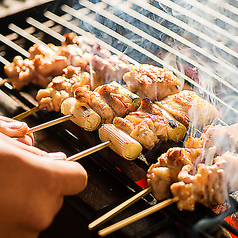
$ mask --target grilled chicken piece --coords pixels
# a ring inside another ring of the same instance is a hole
[[[153,194],[158,201],[166,199],[170,196],[170,185],[173,183],[178,181],[178,174],[181,170],[184,165],[189,165],[195,162],[195,161],[202,151],[201,149],[188,149],[176,147],[170,149],[165,153],[160,156],[157,163],[152,165],[149,169],[147,173],[147,184],[152,187]]]
[[[215,158],[213,164],[208,166],[204,164],[198,164],[196,172],[194,174],[194,170],[196,170],[192,164],[184,166],[178,176],[179,181],[171,185],[171,190],[174,196],[178,196],[179,198],[177,205],[180,210],[189,210],[193,211],[196,202],[202,203],[206,206],[214,205],[223,204],[227,198],[229,193],[238,189],[237,168],[238,170],[238,155],[228,151],[221,156]]]
[[[107,58],[111,56],[111,55],[110,51],[103,47],[98,45],[96,42],[96,38],[93,34],[87,33],[85,35],[81,36],[76,35],[76,34],[72,32],[64,35],[64,39],[61,44],[62,44],[62,46],[72,45],[76,45],[84,52],[90,52],[94,55],[97,55],[102,58]]]
[[[28,59],[22,60],[24,59],[20,56],[16,56],[15,58],[14,56],[13,62],[6,66],[4,68],[5,73],[8,77],[9,84],[10,83],[11,83],[13,87],[19,90],[20,89],[27,84],[31,82],[32,79],[35,75],[35,67],[32,61]]]
[[[96,112],[101,116],[101,122],[104,123],[111,123],[113,119],[114,115],[114,113],[113,111],[103,98],[102,98],[100,94],[96,92],[90,90],[89,86],[84,86],[76,89],[75,94],[76,98],[82,103],[84,103],[88,105]]]
[[[115,116],[124,116],[130,112],[136,110],[140,105],[141,99],[136,95],[132,93],[128,90],[122,86],[115,82],[111,82],[113,83],[103,85],[98,87],[94,91],[90,91],[89,87],[85,87],[87,86],[77,88],[75,91],[76,98],[81,102],[87,104],[94,110],[102,117],[102,123],[111,123]]]
[[[94,91],[100,94],[101,96],[113,110],[114,111],[116,116],[124,117],[125,116],[130,112],[136,111],[139,107],[141,104],[141,98],[137,95],[132,93],[121,85],[116,82],[110,82],[112,83],[102,85],[102,86],[97,87]]]
[[[68,65],[68,61],[66,57],[62,56],[57,53],[58,47],[53,46],[52,44],[46,45],[38,45],[36,44],[29,49],[30,57],[26,60],[19,56],[14,57],[13,62],[10,64],[4,67],[5,73],[14,87],[19,90],[31,82],[42,87],[46,87],[52,77],[63,74],[63,69]],[[24,76],[23,78],[22,73]],[[14,72],[14,74],[11,73]]]
[[[83,71],[85,69],[93,76],[93,80],[94,84],[91,86],[93,91],[97,87],[103,84],[112,82],[113,81],[121,82],[123,77],[124,73],[128,72],[132,65],[127,62],[123,57],[123,55],[120,56],[116,55],[111,55],[110,51],[109,51],[103,47],[96,44],[96,39],[94,35],[88,33],[83,36],[78,36],[73,33],[69,33],[65,35],[65,41],[61,43],[68,48],[70,44],[72,48],[77,46],[77,47],[81,49],[84,53],[89,53],[91,57],[88,57],[84,54],[82,58],[88,58],[88,62],[85,66],[81,65],[75,59],[75,65],[82,67]]]
[[[189,164],[183,167],[182,171],[179,173],[178,177],[180,181],[175,183],[171,185],[171,191],[174,196],[178,196],[179,200],[177,206],[179,210],[187,210],[194,211],[195,203],[197,202],[201,203],[207,206],[212,205],[223,204],[228,196],[226,185],[225,176],[224,170],[220,169],[218,165],[216,164],[209,166],[204,165],[206,164],[198,164],[197,171],[194,175],[191,171],[195,170],[194,169],[194,165]]]
[[[48,85],[46,89],[42,89],[38,91],[36,98],[36,99],[39,103],[39,108],[41,109],[45,108],[49,111],[60,111],[60,108],[63,101],[68,98],[74,96],[74,89],[79,86],[88,85],[90,85],[90,77],[89,73],[85,72],[81,72],[81,68],[79,67],[68,66],[68,67],[64,69],[64,73],[62,76],[58,76],[54,78],[53,79]]]
[[[218,117],[219,113],[218,111],[212,104],[198,96],[194,91],[184,90],[176,94],[168,96],[164,100],[160,101],[156,101],[155,103],[163,108],[168,112],[172,114],[175,118],[187,127],[191,124],[193,126],[202,128],[212,122]]]
[[[215,152],[214,156],[219,156],[225,153],[226,151],[235,152],[237,148],[237,142],[235,138],[231,132],[227,129],[227,127],[219,125],[215,125],[215,126],[210,125],[203,128],[203,132],[200,137],[201,138],[196,138],[189,136],[186,140],[184,144],[185,148],[203,148],[205,151],[205,157],[209,152],[210,148],[214,148],[215,149],[214,153]]]
[[[96,87],[105,83],[109,83],[113,81],[116,81],[120,83],[122,82],[122,78],[125,73],[129,71],[130,67],[132,67],[133,66],[126,61],[125,61],[122,56],[112,55],[111,56],[106,58],[102,58],[96,55],[94,55],[91,60],[89,66],[88,71],[90,71],[94,78],[94,84],[93,88],[97,88]]]
[[[161,140],[166,141],[171,138],[177,142],[183,139],[186,132],[186,128],[180,123],[175,120],[171,117],[169,118],[162,112],[161,108],[154,104],[147,98],[143,99],[140,107],[137,111],[129,113],[125,118],[117,117],[113,120],[113,124],[120,129],[126,132],[132,137],[141,143],[144,148],[150,150]]]
[[[179,87],[181,87],[181,84],[177,77],[170,71],[152,65],[144,64],[132,66],[129,72],[124,74],[123,79],[126,83],[131,91],[137,94],[142,97],[146,97],[150,98],[153,102],[156,100],[160,100],[164,98],[169,95],[174,94],[179,92]]]

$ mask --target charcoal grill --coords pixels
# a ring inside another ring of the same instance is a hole
[[[97,38],[97,43],[109,49],[112,53],[119,54],[123,52],[129,61],[134,64],[145,63],[161,66],[173,71],[180,79],[184,80],[186,87],[192,88],[205,98],[213,102],[220,111],[220,123],[226,125],[237,121],[238,111],[237,104],[238,82],[233,79],[237,77],[238,53],[237,47],[238,21],[238,4],[236,0],[226,2],[211,0],[207,1],[185,0],[175,1],[163,0],[143,0],[139,1],[133,0],[124,1],[118,0],[111,1],[83,0],[78,1],[44,1],[25,6],[11,11],[4,11],[0,20],[1,27],[0,42],[0,60],[2,64],[0,68],[0,76],[4,78],[3,66],[11,62],[15,55],[28,56],[28,48],[35,43],[51,43],[59,45],[62,38],[62,34],[73,31],[80,35],[91,31]],[[157,157],[168,148],[176,144],[159,145],[133,162],[124,160],[109,149],[105,149],[85,158],[80,161],[89,174],[89,182],[87,188],[77,196],[67,197],[61,210],[50,228],[40,234],[40,238],[55,237],[97,237],[97,231],[87,231],[87,224],[141,190],[144,185],[144,179],[149,164],[155,162]],[[236,222],[237,200],[236,192],[229,196],[228,210],[217,216],[216,210],[197,204],[194,212],[178,212],[176,205],[172,205],[154,214],[116,232],[107,237],[225,237],[238,236],[236,224],[232,226],[224,218],[230,215]],[[97,132],[86,132],[77,127],[70,122],[64,123],[36,133],[36,146],[47,151],[64,151],[68,156],[100,143]],[[0,114],[12,117],[37,105],[34,98],[38,89],[31,84],[18,92],[7,83],[0,89]],[[155,203],[153,196],[148,195],[105,224],[101,228],[149,207]],[[59,117],[59,113],[41,111],[25,119],[30,127],[55,118]],[[30,1],[20,1],[23,4]]]

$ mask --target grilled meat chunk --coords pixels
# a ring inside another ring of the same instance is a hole
[[[93,88],[97,88],[96,87],[105,83],[109,83],[113,81],[116,81],[120,83],[122,82],[122,78],[125,73],[129,71],[129,70],[132,65],[127,62],[127,61],[123,59],[123,56],[112,55],[106,58],[102,58],[96,55],[94,55],[91,59],[90,63],[88,67],[87,71],[90,71],[93,76],[94,80],[94,83]]]
[[[132,93],[128,90],[116,82],[111,83],[107,84],[97,87],[94,91],[90,91],[89,87],[85,87],[87,86],[77,88],[75,92],[76,98],[81,102],[87,104],[100,115],[102,119],[102,123],[111,123],[115,116],[124,116],[130,112],[135,110],[139,107],[141,100],[138,96]]]
[[[227,127],[219,125],[215,125],[215,126],[210,125],[203,128],[203,132],[200,137],[201,138],[196,138],[189,136],[186,140],[184,144],[185,148],[203,148],[205,152],[205,158],[209,151],[210,148],[214,148],[215,152],[214,156],[219,156],[225,153],[226,151],[235,152],[237,148],[237,142],[235,138],[231,132],[227,129]]]
[[[75,94],[76,97],[80,102],[90,106],[91,108],[101,116],[101,119],[102,123],[111,123],[112,119],[113,121],[114,114],[113,110],[110,107],[106,102],[101,96],[99,93],[95,92],[90,90],[89,86],[84,86],[76,89]]]
[[[174,94],[179,92],[179,88],[181,84],[177,77],[170,71],[151,65],[146,64],[142,64],[131,67],[130,71],[123,75],[123,79],[126,83],[131,91],[137,94],[142,97],[146,97],[150,98],[153,102],[156,100],[160,100],[164,98],[169,95]]]
[[[65,34],[64,35],[64,40],[61,42],[62,46],[75,45],[76,45],[84,52],[92,53],[92,55],[97,55],[102,58],[107,58],[111,56],[111,55],[110,51],[103,47],[98,45],[96,42],[96,38],[93,34],[89,33],[84,34],[83,36],[79,36],[72,32]]]
[[[165,153],[160,156],[156,164],[151,165],[147,173],[147,184],[152,187],[153,194],[157,200],[164,200],[170,196],[170,185],[173,183],[178,181],[178,174],[184,165],[193,164],[199,155],[200,156],[202,149],[188,149],[176,147],[170,149]]]
[[[39,103],[39,108],[41,109],[45,108],[49,111],[60,111],[60,107],[63,101],[68,98],[74,96],[74,87],[78,86],[89,85],[90,83],[90,77],[89,73],[85,72],[81,72],[81,68],[79,67],[68,66],[68,67],[64,69],[64,73],[62,76],[58,76],[54,78],[53,79],[48,85],[46,89],[42,89],[38,91],[36,98],[36,99]]]
[[[116,116],[124,117],[126,115],[130,112],[136,111],[139,107],[141,103],[141,98],[137,95],[132,93],[121,85],[116,82],[110,82],[112,83],[102,85],[102,86],[97,87],[94,91],[100,94],[101,96],[114,111]]]
[[[95,36],[88,33],[83,36],[78,36],[72,32],[65,35],[65,40],[63,41],[61,46],[56,46],[52,44],[42,45],[34,44],[29,50],[30,55],[28,59],[24,59],[20,56],[16,56],[11,64],[4,67],[5,73],[14,87],[19,90],[30,82],[45,88],[53,77],[62,75],[64,68],[70,65],[77,67],[81,67],[81,70],[89,72],[93,78],[91,86],[94,90],[97,86],[116,80],[122,82],[122,75],[130,69],[131,65],[122,57],[124,56],[111,55],[110,51],[96,44]]]
[[[144,148],[151,150],[160,140],[165,141],[169,139],[173,139],[177,142],[184,138],[186,132],[186,128],[180,123],[175,120],[171,123],[172,117],[169,118],[164,115],[161,108],[154,104],[147,98],[142,100],[141,105],[137,111],[129,113],[125,118],[117,117],[113,120],[113,124],[118,128],[126,132],[132,137],[141,143]],[[176,134],[176,136],[173,135]]]
[[[175,183],[171,185],[171,191],[174,196],[178,196],[179,200],[177,204],[179,210],[189,210],[194,211],[195,203],[197,202],[201,203],[207,206],[212,205],[223,204],[228,196],[225,180],[225,175],[224,170],[220,169],[218,165],[216,164],[209,166],[204,165],[206,164],[198,164],[197,168],[197,172],[194,174],[190,171],[194,171],[194,166],[190,164],[183,167],[182,171],[179,173],[178,177],[180,181]]]
[[[218,111],[212,104],[198,96],[194,91],[184,90],[176,94],[167,97],[161,101],[156,101],[155,103],[163,108],[168,112],[172,114],[175,118],[187,127],[191,125],[202,128],[212,122],[218,117],[219,113]]]
[[[192,164],[184,166],[178,176],[179,181],[171,185],[171,190],[174,196],[178,196],[179,200],[177,205],[180,210],[186,209],[187,210],[194,210],[195,203],[198,202],[203,204],[207,206],[214,205],[223,204],[227,198],[229,193],[238,189],[237,175],[238,163],[238,155],[228,151],[222,155],[215,158],[212,165],[198,164],[197,169]],[[194,173],[195,168],[196,172]]]
[[[8,82],[11,83],[14,88],[19,89],[20,89],[27,84],[30,83],[35,74],[35,67],[32,61],[28,59],[22,60],[24,59],[20,56],[16,56],[15,58],[14,56],[13,62],[6,66],[4,68],[5,73],[8,77]]]

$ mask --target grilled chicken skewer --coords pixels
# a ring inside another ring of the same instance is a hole
[[[66,118],[70,119],[86,130],[95,130],[101,122],[100,115],[105,121],[109,120],[110,123],[113,117],[116,113],[123,116],[128,113],[128,110],[135,110],[140,101],[138,97],[118,84],[114,82],[107,85],[100,86],[93,92],[86,88],[80,87],[75,91],[76,97],[80,99],[78,101],[74,98],[69,98],[64,101],[61,106],[62,113],[66,115],[74,115]],[[122,130],[141,143],[144,148],[151,150],[161,137],[164,140],[171,139],[177,142],[183,139],[187,128],[175,120],[165,111],[159,108],[156,104],[152,104],[149,99],[144,99],[136,112],[129,113],[125,118],[117,117],[114,119],[113,124],[117,127]],[[99,138],[104,142],[108,139],[103,133],[104,129],[99,129]],[[87,106],[89,104],[95,108],[93,109],[98,110],[96,106],[100,105],[99,109],[100,117],[97,113]],[[118,105],[122,105],[122,110],[117,110],[120,109]],[[110,124],[106,127],[101,128],[110,128]],[[107,113],[107,107],[109,110],[109,116]],[[119,97],[115,94],[119,92]],[[106,102],[110,103],[110,108]],[[201,98],[199,103],[203,102]],[[50,122],[46,127],[51,125]],[[58,122],[62,122],[60,118]],[[53,125],[56,123],[52,121]],[[108,131],[106,135],[110,132]],[[122,155],[124,157],[128,156]]]
[[[103,143],[87,150],[83,152],[81,152],[81,158],[88,155],[98,151],[106,147],[109,147],[119,155],[126,159],[131,160],[136,159],[142,151],[142,147],[139,142],[138,142],[134,139],[128,135],[111,124],[104,124],[106,125],[102,125],[99,129],[99,137],[102,138]],[[65,116],[51,121],[35,127],[30,129],[28,133],[31,133],[54,125],[68,120],[72,120],[77,124],[82,124],[81,117],[80,120],[72,114],[69,114]],[[95,116],[94,114],[93,117]]]
[[[109,82],[116,79],[121,80],[123,74],[129,70],[130,64],[121,56],[113,55],[106,49],[95,43],[95,36],[89,33],[82,36],[78,36],[73,33],[64,34],[64,39],[61,44],[61,46],[56,46],[52,44],[44,45],[38,45],[36,44],[29,48],[29,52],[30,56],[26,59],[24,59],[20,56],[16,56],[11,64],[4,66],[4,71],[8,78],[8,82],[12,83],[13,87],[19,90],[27,84],[32,83],[44,88],[47,86],[52,77],[62,75],[64,68],[70,65],[81,68],[83,72],[87,71],[94,76],[94,83],[93,88],[104,83],[106,78],[108,83]]]
[[[197,172],[194,174],[190,173],[193,169],[194,164],[189,164],[183,167],[181,171],[178,176],[181,181],[171,184],[171,190],[174,196],[173,198],[169,198],[162,202],[161,202],[154,206],[136,214],[110,226],[98,232],[99,236],[103,237],[134,222],[166,207],[176,202],[179,210],[184,210],[182,209],[193,211],[196,201],[205,205],[205,206],[223,204],[226,200],[229,193],[238,189],[237,179],[234,175],[238,168],[238,155],[230,152],[226,152],[226,153],[219,157],[215,158],[215,164],[208,166],[201,163],[197,165]]]
[[[99,218],[93,222],[89,224],[89,229],[93,229],[107,221],[144,196],[149,192],[153,191],[154,196],[160,201],[166,199],[166,201],[151,208],[148,212],[144,211],[140,214],[136,214],[133,219],[128,219],[116,225],[104,230],[100,231],[100,235],[104,236],[116,230],[121,228],[127,224],[131,223],[163,208],[164,204],[178,202],[180,197],[175,195],[175,196],[172,200],[169,198],[170,194],[170,185],[179,180],[178,175],[183,167],[189,166],[193,165],[197,158],[205,153],[207,157],[209,153],[209,149],[215,145],[218,149],[216,151],[216,156],[221,156],[226,151],[236,151],[238,137],[230,133],[230,130],[233,129],[233,134],[238,128],[238,124],[236,123],[228,127],[217,125],[219,126],[208,126],[204,128],[204,132],[200,138],[196,138],[188,137],[184,144],[189,148],[172,148],[158,158],[158,162],[149,167],[147,175],[148,188],[142,191]],[[225,139],[227,143],[220,148],[222,144],[215,142],[215,138],[218,138],[218,132],[219,132],[221,138]],[[180,183],[175,183],[174,187],[176,187],[175,185]],[[186,200],[185,202],[182,204],[186,204]]]
[[[142,150],[142,147],[139,142],[132,138],[124,132],[120,130],[111,124],[103,124],[99,129],[99,136],[103,142],[103,143],[90,149],[90,151],[82,152],[82,157],[95,152],[108,146],[117,153],[124,158],[131,160],[137,158]],[[99,126],[101,122],[101,117],[95,112],[90,108],[85,106],[85,104],[82,104],[74,98],[69,98],[63,102],[61,106],[61,110],[64,116],[55,120],[50,121],[32,128],[29,131],[29,133],[43,129],[63,122],[68,120],[72,120],[76,124],[88,131],[96,130]]]
[[[97,87],[94,91],[91,91],[92,86],[94,83],[88,72],[82,72],[80,67],[67,66],[64,70],[64,75],[53,78],[52,82],[48,85],[46,89],[42,89],[38,91],[36,98],[39,103],[39,106],[21,114],[13,118],[16,119],[22,119],[32,113],[41,109],[46,109],[49,111],[60,111],[61,103],[66,99],[73,96],[76,90],[79,98],[81,93],[81,101],[85,101],[95,110],[101,112],[101,117],[104,118],[102,112],[107,113],[111,113],[111,120],[115,115],[122,116],[128,113],[128,112],[136,110],[140,104],[141,98],[137,95],[132,93],[128,90],[119,84],[114,82]],[[108,107],[113,107],[113,111],[111,108]]]
[[[12,118],[16,120],[21,120],[26,117],[40,110],[45,109],[48,111],[54,111],[59,112],[62,102],[66,99],[74,96],[74,87],[79,87],[85,85],[91,85],[91,78],[89,72],[82,72],[81,67],[69,66],[63,69],[64,75],[54,77],[50,83],[49,83],[45,89],[40,89],[36,95],[36,99],[39,105]]]

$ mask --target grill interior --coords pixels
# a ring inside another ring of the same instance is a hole
[[[90,1],[84,0],[77,2],[72,0],[67,2],[63,1],[51,1],[1,18],[0,51],[0,60],[2,64],[0,71],[0,76],[4,78],[3,66],[10,63],[17,54],[28,58],[28,48],[35,43],[52,43],[59,46],[64,33],[73,31],[80,35],[90,32],[97,37],[97,43],[105,47],[115,54],[124,53],[128,61],[134,64],[145,63],[161,66],[173,71],[187,86],[192,88],[203,97],[213,102],[219,110],[220,114],[219,122],[226,125],[237,122],[238,108],[236,101],[238,90],[236,77],[238,73],[237,69],[238,61],[237,35],[238,21],[238,2],[234,0],[225,2],[212,0],[207,1],[185,0],[174,1],[164,0],[157,1],[153,0],[103,1]],[[149,164],[155,162],[157,157],[174,144],[168,143],[164,145],[159,145],[151,151],[143,153],[146,160],[142,157],[132,162],[122,159],[109,149],[105,149],[79,161],[89,173],[89,185],[81,194],[66,199],[66,203],[73,209],[74,221],[66,222],[61,228],[57,226],[60,218],[56,218],[56,221],[48,231],[42,233],[41,237],[52,237],[52,232],[60,237],[75,237],[85,230],[87,237],[97,237],[97,231],[87,232],[87,226],[82,220],[89,222],[104,213],[142,189],[140,183],[144,178]],[[198,204],[195,212],[179,212],[174,205],[120,230],[108,237],[155,237],[179,237],[217,237],[221,235],[226,237],[226,233],[218,226],[221,225],[237,236],[238,232],[223,219],[237,210],[236,196],[230,196],[231,208],[215,221],[216,229],[207,231],[202,222],[206,218],[218,218],[213,211]],[[96,132],[86,132],[68,122],[61,124],[36,133],[36,146],[48,151],[63,151],[69,156],[92,146],[101,143]],[[7,82],[0,90],[0,113],[11,117],[38,105],[34,98],[38,88],[31,85],[27,86],[20,92],[14,90]],[[155,199],[149,195],[111,220],[115,222],[155,203]],[[24,120],[32,127],[54,118],[59,117],[59,113],[41,111]],[[84,224],[82,229],[79,220]]]

